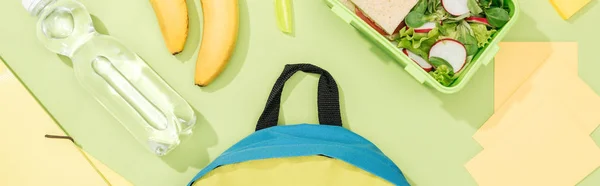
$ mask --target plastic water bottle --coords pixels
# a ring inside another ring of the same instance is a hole
[[[179,144],[181,136],[191,134],[196,118],[195,112],[183,98],[179,95],[167,84],[137,55],[128,49],[116,39],[110,36],[97,33],[87,10],[81,3],[73,0],[22,0],[23,5],[30,14],[39,17],[36,26],[38,39],[51,51],[68,57],[72,60],[75,75],[81,85],[91,93],[135,138],[145,145],[154,153],[159,156],[165,155]]]

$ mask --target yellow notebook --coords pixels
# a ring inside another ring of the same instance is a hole
[[[0,60],[0,128],[0,140],[2,147],[0,151],[0,185],[37,186],[44,185],[57,186],[76,185],[95,186],[118,185],[131,185],[130,183],[84,152],[69,139],[50,139],[45,137],[45,134],[61,136],[66,136],[62,130],[36,101],[25,88],[6,67]]]
[[[562,18],[566,20],[570,18],[571,17],[585,6],[590,3],[591,0],[550,0],[550,2]]]

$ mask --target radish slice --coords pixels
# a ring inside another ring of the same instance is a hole
[[[468,23],[469,22],[484,24],[490,26],[490,25],[487,19],[482,17],[469,17],[465,19]]]
[[[451,39],[443,39],[436,42],[431,48],[429,53],[429,57],[438,57],[443,59],[447,61],[452,67],[455,73],[459,73],[466,64],[467,54],[466,49],[464,45],[458,41]]]
[[[449,13],[454,16],[459,16],[470,12],[467,5],[467,0],[441,0],[443,8]]]
[[[422,26],[414,29],[415,32],[418,33],[427,33],[434,29],[436,27],[436,23],[434,22],[429,22],[427,23],[426,23]]]
[[[422,68],[427,72],[431,71],[433,67],[424,59],[420,56],[406,49],[402,49],[403,53],[413,60],[415,62]]]

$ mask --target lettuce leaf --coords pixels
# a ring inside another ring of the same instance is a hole
[[[457,35],[456,30],[457,24],[456,22],[452,22],[444,21],[439,30],[441,34],[442,35],[449,38],[456,38]]]
[[[481,7],[479,6],[478,1],[479,0],[467,0],[467,4],[468,8],[470,11],[472,15],[478,15],[482,13],[483,11]]]
[[[411,41],[410,42],[407,38],[403,38],[399,40],[397,48],[403,48],[408,50],[424,58],[425,60],[428,55],[428,51],[423,50],[420,48],[414,48]]]
[[[425,13],[428,7],[428,0],[419,0],[419,1],[415,7],[413,8],[412,12],[416,12]]]
[[[433,6],[437,6],[435,12],[434,10],[431,14],[427,15],[427,19],[432,22],[436,22],[438,23],[443,20],[447,19],[450,15],[443,7],[442,5],[441,7],[439,3],[436,5]]]
[[[449,67],[445,65],[444,65],[435,69],[435,71],[432,71],[428,73],[437,81],[444,86],[449,86],[456,80],[456,76],[450,74],[453,74]]]
[[[458,25],[456,29],[457,31],[457,37],[453,39],[455,39],[462,43],[465,47],[467,51],[467,56],[471,56],[475,55],[478,51],[479,47],[477,45],[477,39],[475,38],[473,30],[467,22],[463,20]]]
[[[435,68],[435,70],[428,73],[433,77],[433,78],[441,84],[445,86],[449,86],[451,84],[457,79],[458,75],[454,73],[454,71],[451,65],[445,60],[441,58],[437,57],[432,57],[430,58],[430,62]]]
[[[482,8],[485,9],[486,9],[490,8],[493,2],[492,0],[479,0],[479,4],[480,3]]]
[[[497,30],[493,29],[488,30],[488,27],[486,25],[478,23],[470,23],[470,25],[474,33],[475,37],[476,38],[478,47],[481,48],[483,47],[491,41],[492,36],[496,31]]]
[[[440,9],[441,1],[439,0],[426,0],[428,1],[427,4],[428,5],[427,8],[427,12],[428,14],[432,14]],[[441,8],[443,8],[442,6]]]
[[[420,27],[426,23],[429,22],[439,22],[445,19],[447,19],[449,14],[442,8],[444,7],[439,6],[436,11],[428,14],[425,14],[427,9],[427,6],[424,7],[424,10],[419,4],[419,7],[415,7],[404,19],[407,26],[415,28]],[[465,18],[460,18],[463,19]]]
[[[504,0],[490,0],[492,1],[491,5],[493,6],[500,7],[504,7]]]
[[[413,28],[409,28],[405,27],[400,30],[399,35],[399,42],[397,47],[401,48],[405,48],[422,57],[426,59],[428,57],[428,53],[429,49],[433,46],[439,37],[440,33],[437,27],[433,29],[427,33],[415,33]]]
[[[492,25],[494,27],[500,28],[507,24],[510,19],[510,16],[507,10],[503,9],[504,8],[492,7],[494,8],[487,9],[484,11],[487,19],[490,25]]]

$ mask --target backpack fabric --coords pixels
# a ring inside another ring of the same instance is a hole
[[[308,185],[387,185],[408,186],[409,184],[400,169],[379,149],[371,142],[357,134],[343,127],[340,112],[338,87],[332,76],[325,70],[310,64],[293,64],[286,65],[281,75],[277,80],[268,99],[264,110],[257,123],[256,131],[232,146],[204,168],[189,182],[188,186],[229,185],[259,185],[263,186],[276,185],[301,185],[311,183]],[[313,124],[277,125],[279,114],[281,96],[285,82],[298,71],[320,74],[318,89],[318,110],[319,124]]]

